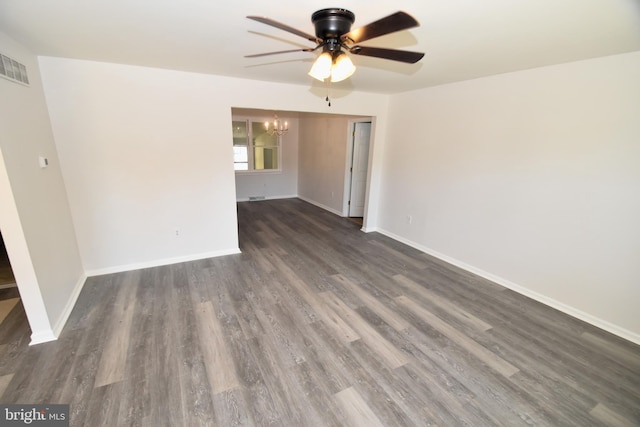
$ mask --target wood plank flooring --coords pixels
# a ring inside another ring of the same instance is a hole
[[[297,199],[238,203],[241,254],[90,278],[58,341],[30,347],[21,303],[12,305],[0,328],[0,403],[70,403],[72,426],[503,426],[640,426],[640,347],[556,311],[376,233],[361,233],[358,225]]]

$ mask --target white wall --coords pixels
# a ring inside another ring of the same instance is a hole
[[[231,110],[214,101],[219,97],[214,88],[205,86],[207,76],[98,63],[41,58],[46,95],[85,268],[89,275],[238,252],[238,244],[235,223],[236,219],[233,168],[228,159],[232,152],[231,138],[219,129],[231,131]]]
[[[31,86],[24,86],[0,78],[0,225],[25,309],[32,332],[32,344],[54,339],[63,327],[85,279],[57,154],[52,135],[38,68],[36,56],[0,32],[0,52],[21,62],[27,67]],[[37,162],[40,155],[49,159],[49,166],[42,170]]]
[[[640,132],[638,121],[640,54],[634,53],[486,78],[393,96],[336,91],[331,109],[312,91],[304,87],[121,65],[55,58],[40,58],[48,106],[84,266],[92,274],[236,251],[237,244],[230,119],[234,104],[263,109],[371,116],[376,118],[367,218],[369,229],[378,229],[638,342],[640,326],[634,303],[640,300],[638,278],[640,197],[638,165]],[[49,314],[39,319],[44,325],[64,313],[74,286],[59,285],[58,277],[81,275],[73,266],[72,230],[65,216],[64,189],[55,175],[57,162],[45,113],[37,94],[16,110],[15,99],[26,100],[13,83],[0,82],[2,132],[0,146],[7,167],[5,177],[0,174],[0,227],[13,229],[5,239],[10,253],[28,253],[35,262],[17,273],[19,284],[27,279]],[[33,57],[3,37],[0,48],[37,70]],[[44,171],[28,166],[43,150],[54,166]],[[52,247],[50,236],[61,241],[67,252],[47,253]],[[5,205],[5,197],[15,198],[13,207]]]
[[[236,172],[235,178],[236,188],[236,200],[245,201],[254,195],[268,199],[296,197],[298,193],[298,120],[292,113],[278,112],[278,116],[281,121],[287,121],[289,130],[286,134],[281,137],[281,144],[282,158],[281,171],[273,172],[269,171],[256,173]],[[234,118],[249,119],[260,122],[273,121],[273,111],[238,109],[233,108]]]
[[[640,343],[640,318],[638,314],[640,261],[640,52],[626,54],[495,76],[392,96],[380,196],[379,228],[383,231],[618,334]],[[409,225],[407,215],[414,219]]]
[[[231,109],[239,105],[265,110],[325,112],[328,108],[325,102],[306,87],[244,80],[225,77],[69,59],[45,57],[40,59],[46,96],[81,252],[87,274],[96,274],[232,252],[238,249],[232,148]],[[353,94],[334,91],[333,111],[340,114],[358,114],[379,116],[378,126],[384,131],[388,96],[373,94]],[[375,223],[376,211],[372,208],[371,221]],[[382,148],[384,141],[376,141],[375,146]],[[374,165],[373,175],[379,174],[379,168]],[[175,229],[180,229],[180,237],[175,236]],[[374,195],[369,202],[375,207]]]

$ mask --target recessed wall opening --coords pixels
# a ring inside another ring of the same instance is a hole
[[[16,287],[15,277],[13,273],[4,241],[0,230],[0,290],[3,289]]]
[[[28,320],[24,311],[16,281],[3,238],[0,229],[0,334],[5,337],[15,334],[19,334],[29,329]]]
[[[242,108],[232,108],[235,181],[237,201],[251,201],[297,197],[343,217],[352,218],[361,224],[366,216],[366,204],[367,198],[374,118],[365,116]],[[258,128],[268,126],[264,122],[273,122],[274,116],[287,123],[288,131],[279,137],[272,156],[277,156],[278,168],[258,168],[253,164],[262,145],[255,135]]]

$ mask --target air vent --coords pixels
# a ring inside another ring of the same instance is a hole
[[[29,81],[26,68],[24,65],[13,59],[3,54],[0,54],[0,76],[20,84],[29,85]]]

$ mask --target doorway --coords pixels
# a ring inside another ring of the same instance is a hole
[[[24,283],[21,278],[21,274],[27,273],[27,278],[35,276],[18,212],[12,192],[2,151],[0,149],[0,228],[1,234],[0,263],[4,268],[2,274],[6,280],[2,282],[7,286],[0,287],[0,345],[12,342],[13,338],[22,339],[24,334],[28,337],[33,331],[27,312],[28,311],[36,317],[46,315],[46,311],[32,310],[24,305],[24,295],[33,296],[33,288],[37,288],[37,281]],[[9,262],[9,253],[11,253],[11,262]]]
[[[4,242],[0,231],[0,289],[16,287],[15,277],[14,276]]]
[[[353,218],[363,218],[365,211],[365,205],[367,189],[367,182],[369,158],[371,130],[371,121],[365,122],[356,122],[352,123],[351,138],[351,164],[349,170],[349,188],[348,217]]]
[[[22,305],[20,303],[20,297],[15,280],[2,234],[0,232],[0,328],[3,332],[3,336],[9,336],[13,331],[6,331],[7,327],[11,328],[15,327],[16,322],[21,323],[22,319],[25,323],[28,320],[24,316]]]

